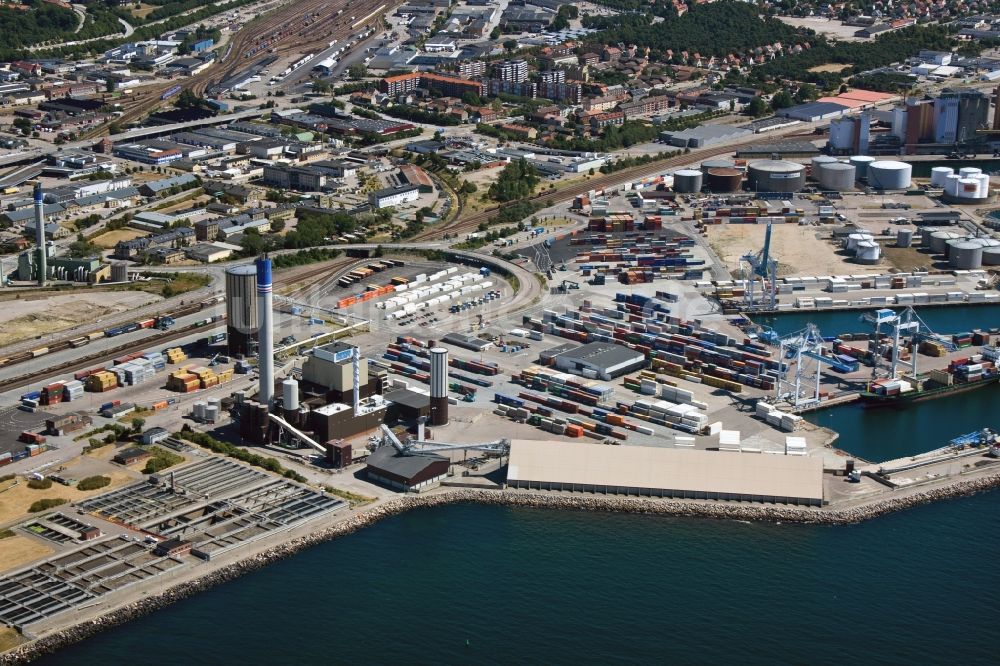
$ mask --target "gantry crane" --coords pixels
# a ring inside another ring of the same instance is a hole
[[[931,340],[940,344],[948,351],[954,351],[958,348],[952,341],[933,332],[919,316],[912,307],[908,307],[901,313],[888,309],[881,309],[862,315],[861,320],[873,325],[875,339],[872,366],[872,378],[876,379],[884,376],[894,380],[899,377],[899,367],[906,368],[915,378],[917,374],[917,346],[921,340]],[[883,331],[892,341],[892,352],[888,368],[883,368],[878,347]],[[914,348],[909,361],[900,358],[900,342],[908,336],[914,343]]]
[[[770,256],[770,247],[772,226],[769,222],[766,227],[764,246],[758,253],[747,253],[740,258],[741,276],[745,286],[744,299],[744,310],[752,311],[761,309],[774,310],[776,306],[777,261]]]

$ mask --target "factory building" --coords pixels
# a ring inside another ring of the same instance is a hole
[[[448,475],[449,459],[433,454],[401,454],[391,446],[383,446],[369,456],[367,463],[367,475],[370,480],[404,492],[420,492],[436,486]]]
[[[416,423],[421,417],[430,418],[431,412],[431,400],[429,395],[410,388],[397,388],[383,395],[389,406],[387,412],[387,420],[391,422],[399,422]]]
[[[306,359],[302,369],[302,379],[306,391],[323,395],[328,401],[351,402],[354,385],[352,354],[353,356],[354,346],[337,341],[314,349],[312,354]],[[365,398],[382,392],[384,375],[370,375],[367,362],[361,362],[359,366],[359,397]]]
[[[385,405],[372,409],[365,408],[356,413],[350,404],[336,403],[331,403],[314,409],[309,412],[309,428],[315,434],[314,439],[320,442],[325,442],[336,439],[347,439],[363,433],[371,431],[377,428],[383,423],[385,415]]]
[[[550,359],[543,359],[543,363],[548,361],[559,370],[590,378],[598,378],[604,380],[610,380],[645,367],[646,361],[644,354],[620,345],[597,342],[576,347],[568,344],[558,347],[559,352]]]
[[[227,322],[227,335],[228,353],[233,356],[250,355],[255,351],[259,326],[258,307],[258,300],[256,296],[256,267],[253,263],[227,268],[225,272],[225,290]]]
[[[516,488],[712,500],[722,500],[821,506],[823,502],[823,467],[821,458],[696,450],[684,450],[637,446],[617,447],[555,441],[512,440],[510,452],[507,485]]]

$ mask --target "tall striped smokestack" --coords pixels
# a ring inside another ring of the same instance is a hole
[[[352,402],[354,413],[356,416],[360,409],[360,349],[355,345],[352,354],[353,389]]]
[[[430,364],[431,368],[430,379],[430,426],[442,426],[447,425],[449,419],[448,414],[448,350],[440,347],[435,347],[430,350]]]
[[[274,376],[273,361],[273,323],[271,259],[265,256],[256,260],[256,286],[258,301],[258,313],[259,329],[258,338],[259,402],[269,408],[273,407]]]
[[[45,225],[43,203],[43,197],[41,184],[36,182],[34,186],[34,207],[36,227],[36,237],[38,249],[39,265],[38,285],[43,287],[46,285],[47,271],[47,251],[45,237]]]

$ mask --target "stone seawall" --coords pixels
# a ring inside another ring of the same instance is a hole
[[[685,501],[619,496],[581,495],[503,490],[450,489],[426,495],[400,496],[362,512],[343,521],[210,572],[194,580],[177,584],[162,592],[108,612],[102,616],[52,633],[22,645],[0,656],[0,666],[26,663],[42,655],[54,652],[110,628],[120,625],[219,584],[230,581],[317,544],[352,533],[386,518],[413,509],[466,503],[516,507],[548,508],[566,510],[614,512],[746,521],[836,525],[854,524],[893,512],[943,499],[986,491],[1000,486],[1000,472],[988,476],[956,481],[947,486],[878,499],[854,508],[840,509]]]

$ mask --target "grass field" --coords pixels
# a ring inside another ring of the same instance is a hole
[[[33,502],[43,499],[66,499],[73,502],[101,493],[134,480],[133,476],[124,472],[118,471],[108,473],[112,480],[110,485],[100,489],[84,492],[73,487],[55,484],[50,488],[43,490],[29,489],[24,479],[17,479],[3,483],[0,489],[11,488],[0,494],[0,524],[5,524],[25,518],[29,515],[28,508]],[[4,540],[0,550],[6,552],[14,538]],[[66,473],[72,476],[72,465],[66,465],[71,469]],[[14,481],[19,481],[15,487]]]
[[[116,287],[111,287],[119,290],[140,291],[165,297],[174,296],[198,289],[207,285],[211,278],[206,274],[178,272],[176,277],[169,281],[163,280],[137,281]]]

